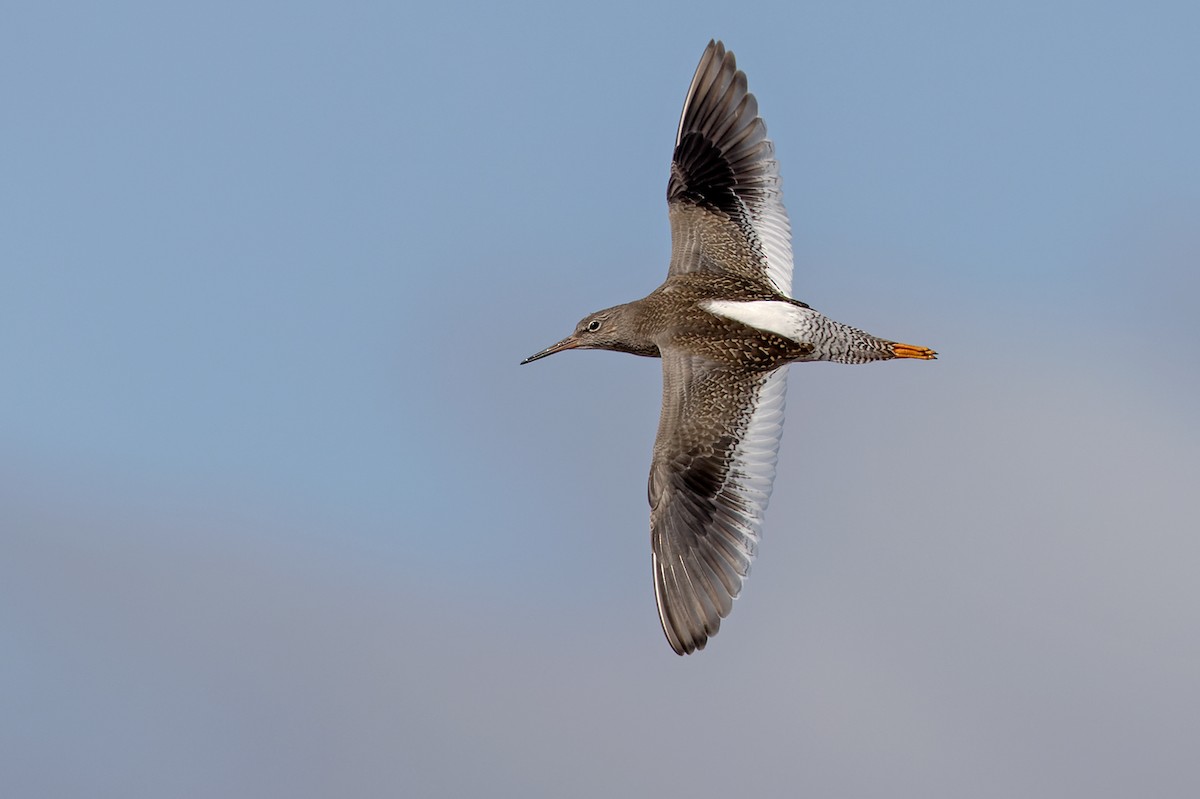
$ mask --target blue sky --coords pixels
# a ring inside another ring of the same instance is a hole
[[[1193,3],[862,3],[808,4],[461,4],[15,4],[0,35],[0,364],[0,755],[7,796],[493,796],[728,795],[1195,796],[1200,660],[1195,481],[1200,465],[1195,297],[1200,286],[1199,12]],[[522,368],[516,362],[562,336],[587,312],[641,296],[662,280],[670,247],[663,197],[676,119],[695,63],[712,36],[737,52],[776,145],[795,236],[795,295],[841,321],[939,350],[939,362],[793,367],[781,463],[758,562],[735,612],[705,653],[680,660],[662,640],[651,594],[645,485],[660,393],[658,363],[609,353],[572,353]]]

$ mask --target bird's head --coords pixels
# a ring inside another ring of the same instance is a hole
[[[520,364],[526,364],[568,349],[605,349],[654,356],[658,355],[657,347],[650,341],[642,341],[632,323],[632,311],[628,304],[610,308],[592,313],[580,320],[572,334],[547,348],[523,360]]]

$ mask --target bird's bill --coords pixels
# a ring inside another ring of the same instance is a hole
[[[527,364],[558,352],[579,347],[580,345],[579,341],[572,335],[521,361],[521,365]]]

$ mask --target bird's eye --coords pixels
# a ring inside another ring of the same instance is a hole
[[[587,324],[586,330],[589,332],[595,332],[599,330],[601,326],[600,320],[593,320]]]

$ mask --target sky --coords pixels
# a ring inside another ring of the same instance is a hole
[[[1200,592],[1197,526],[1200,212],[1200,8],[1193,3],[485,3],[10,3],[0,37],[0,778],[9,797],[639,796],[1190,797],[1200,792]],[[652,592],[645,485],[661,390],[658,362],[612,353],[570,353],[523,367],[519,360],[564,336],[588,312],[645,295],[663,279],[670,247],[664,199],[673,135],[689,79],[710,37],[735,51],[776,145],[794,235],[796,296],[840,321],[940,351],[938,362],[793,366],[778,476],[754,573],[719,635],[697,656],[675,657],[660,632]]]

